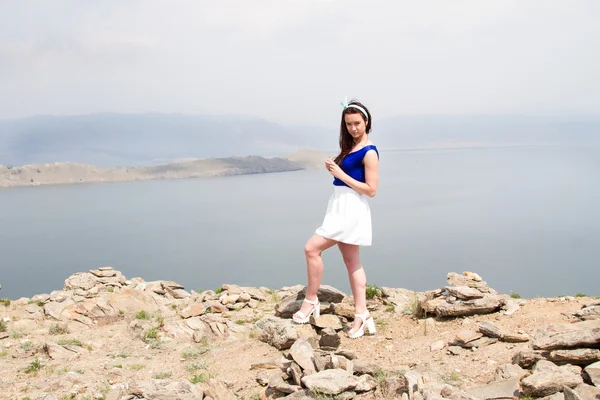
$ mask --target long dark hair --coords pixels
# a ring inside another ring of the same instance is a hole
[[[348,103],[348,107],[343,110],[341,118],[340,133],[339,141],[340,149],[340,153],[333,161],[339,165],[340,165],[345,156],[351,151],[354,145],[354,140],[348,131],[345,120],[345,115],[350,114],[360,114],[366,123],[366,134],[370,134],[372,119],[369,110],[363,104],[356,100],[353,100]],[[359,109],[349,106],[351,105],[355,105],[360,107],[365,110],[367,114],[366,116]]]

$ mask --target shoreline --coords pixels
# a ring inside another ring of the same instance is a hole
[[[329,158],[333,152],[326,152],[314,150],[300,150],[285,156],[267,157],[254,155],[216,158],[193,159],[150,166],[110,167],[102,167],[90,164],[69,162],[68,161],[38,164],[27,164],[20,166],[8,166],[0,165],[0,190],[19,187],[33,187],[37,186],[91,183],[124,182],[155,180],[190,179],[287,172],[318,168],[322,166],[323,160]],[[464,143],[450,144],[446,143],[420,147],[396,148],[385,150],[393,152],[442,151],[538,146],[539,144],[516,143],[512,144]]]
[[[198,159],[189,161],[150,166],[126,167],[101,167],[93,165],[67,162],[60,162],[41,164],[29,164],[18,167],[6,166],[0,166],[0,189],[49,185],[90,183],[125,182],[170,179],[186,179],[287,172],[316,168],[328,156],[324,153],[310,150],[294,152],[286,157],[267,157],[256,156]]]

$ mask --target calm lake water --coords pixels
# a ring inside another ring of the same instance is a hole
[[[18,298],[63,288],[64,280],[73,273],[108,265],[123,272],[128,279],[139,276],[146,280],[174,280],[189,289],[214,289],[224,283],[277,288],[306,283],[303,245],[322,219],[332,188],[332,177],[323,170],[219,178],[31,187],[0,190],[0,297]],[[373,246],[360,249],[369,283],[383,286],[427,290],[445,286],[447,272],[477,271],[494,289],[504,293],[515,291],[526,297],[582,293],[600,296],[600,147],[529,146],[476,149],[415,151],[381,151],[380,184],[376,198],[369,199],[373,218]],[[336,247],[324,253],[325,267],[323,282],[350,293],[346,272]]]

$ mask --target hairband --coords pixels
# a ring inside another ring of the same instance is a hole
[[[351,104],[349,105],[347,101],[347,96],[341,103],[344,108],[345,109],[349,108],[353,108],[357,109],[362,112],[366,119],[367,118],[368,119],[369,118],[368,114],[365,109],[357,105],[353,104]]]

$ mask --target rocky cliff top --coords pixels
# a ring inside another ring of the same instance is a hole
[[[5,399],[266,399],[279,398],[302,399],[316,398],[357,399],[504,399],[515,398],[594,399],[600,396],[600,300],[589,297],[570,297],[521,299],[494,291],[478,274],[468,272],[447,274],[448,286],[418,293],[403,288],[369,287],[368,307],[376,322],[377,333],[353,340],[344,335],[353,318],[353,297],[325,284],[319,292],[323,315],[305,325],[294,324],[289,317],[300,307],[305,288],[301,285],[276,289],[247,287],[225,284],[216,290],[186,291],[183,285],[170,281],[145,281],[141,278],[129,279],[108,266],[68,276],[62,290],[0,303],[0,398]]]

